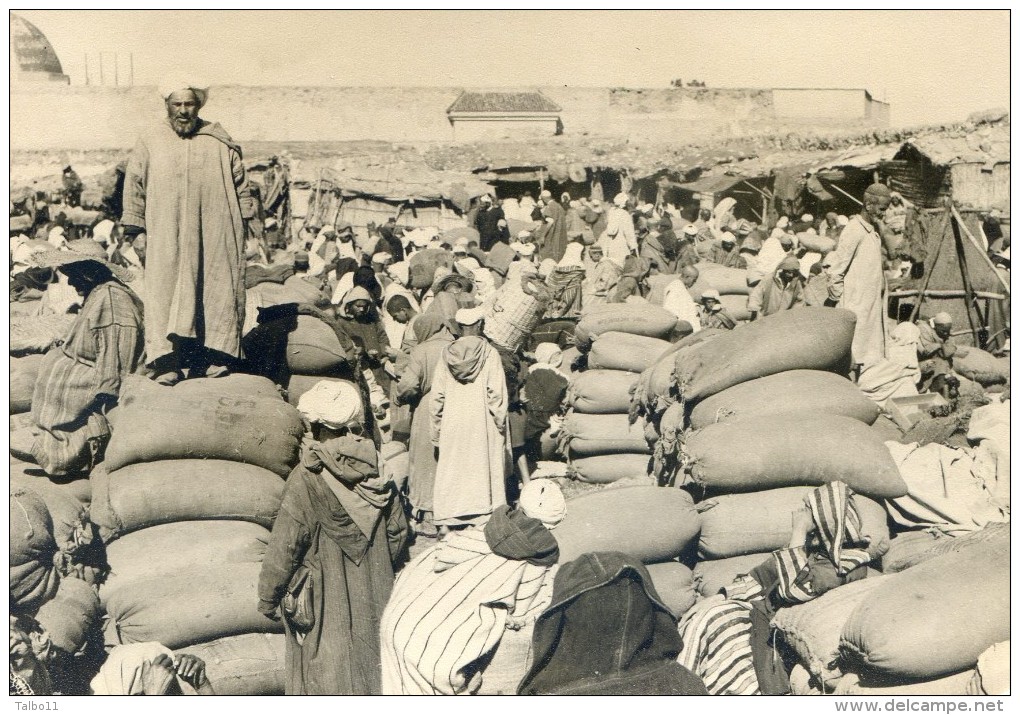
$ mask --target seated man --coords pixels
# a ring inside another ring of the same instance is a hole
[[[777,313],[804,304],[805,300],[803,279],[799,272],[800,264],[797,258],[789,256],[781,261],[778,267],[768,279],[762,281],[751,291],[748,303],[752,321],[758,318]]]
[[[956,346],[952,341],[951,335],[952,329],[952,318],[948,313],[940,312],[930,320],[917,323],[919,338],[917,346],[918,361],[921,374],[921,392],[926,391],[935,377],[952,373],[952,359],[956,352]]]
[[[722,306],[720,293],[714,289],[709,289],[702,292],[699,309],[699,316],[702,329],[715,328],[730,330],[736,327],[736,322]]]

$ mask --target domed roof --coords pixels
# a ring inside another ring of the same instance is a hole
[[[12,75],[15,72],[51,75],[63,75],[62,66],[56,53],[47,38],[32,24],[18,15],[10,13],[10,51]]]

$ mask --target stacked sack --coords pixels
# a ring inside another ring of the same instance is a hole
[[[342,340],[326,315],[307,305],[286,304],[261,310],[257,326],[243,338],[245,353],[260,362],[248,366],[251,372],[269,377],[287,388],[288,401],[295,407],[301,396],[320,381],[350,380],[353,376],[353,347],[348,340]]]
[[[677,331],[677,318],[664,310],[645,303],[604,304],[582,314],[575,330],[576,343],[585,358],[587,368],[572,375],[566,398],[568,412],[560,431],[559,452],[570,461],[573,475],[582,482],[607,483],[630,477],[647,475],[651,451],[642,422],[630,423],[628,416],[631,392],[641,372],[672,346],[669,340]]]
[[[99,593],[108,617],[105,629],[106,645],[156,641],[173,650],[185,650],[206,660],[208,676],[216,692],[227,694],[282,694],[285,656],[282,627],[258,612],[257,581],[272,525],[281,503],[285,479],[297,461],[304,428],[299,413],[282,398],[277,387],[265,378],[238,374],[222,378],[186,380],[168,388],[140,378],[126,379],[119,406],[111,420],[113,431],[104,464],[92,474],[92,517],[106,545],[110,574]]]
[[[101,643],[97,643],[100,605],[94,584],[103,572],[94,565],[100,561],[86,507],[74,494],[80,490],[51,483],[44,475],[26,474],[23,468],[12,474],[10,494],[10,603],[12,615],[25,614],[33,616],[39,631],[39,639],[34,643],[38,654],[47,664],[55,666],[52,675],[60,677],[59,689],[62,693],[87,693],[84,683],[68,682],[68,676],[93,672],[102,656]]]
[[[1010,632],[1009,525],[989,528],[960,539],[946,539],[954,548],[936,549],[902,571],[867,578],[835,589],[810,602],[780,610],[772,622],[784,641],[792,647],[799,661],[791,678],[798,692],[881,695],[998,695],[1008,692],[1008,652]]]
[[[568,500],[566,506],[566,516],[553,532],[559,547],[559,563],[565,563],[590,552],[607,551],[623,552],[639,560],[647,566],[657,592],[664,604],[679,618],[695,603],[697,596],[694,587],[694,578],[690,568],[679,562],[679,558],[696,544],[701,527],[701,520],[690,495],[680,490],[664,489],[651,486],[624,486],[587,493]]]
[[[888,540],[886,512],[879,499],[904,495],[906,489],[890,454],[870,428],[879,410],[841,373],[847,365],[854,324],[853,314],[843,310],[803,308],[781,313],[729,331],[703,331],[677,344],[676,349],[647,371],[635,388],[632,407],[652,420],[657,432],[654,464],[660,483],[682,486],[697,498],[701,521],[695,568],[700,593],[710,595],[764,561],[773,550],[787,547],[792,534],[792,517],[813,488],[831,481],[843,481],[857,493],[854,499],[868,534]]]

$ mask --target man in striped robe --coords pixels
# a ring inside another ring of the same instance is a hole
[[[382,694],[474,694],[482,687],[484,658],[495,651],[507,627],[514,630],[531,625],[551,599],[558,545],[547,527],[555,526],[565,513],[563,498],[557,486],[548,480],[534,480],[521,493],[521,509],[511,510],[506,505],[497,508],[485,525],[451,532],[438,544],[415,559],[400,573],[382,619]],[[523,678],[526,663],[521,662],[519,676]]]

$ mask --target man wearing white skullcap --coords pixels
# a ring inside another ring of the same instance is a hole
[[[890,203],[891,193],[888,187],[881,184],[872,184],[864,193],[862,211],[850,220],[840,235],[838,247],[826,257],[826,273],[829,283],[829,296],[824,305],[850,309],[857,317],[851,352],[853,365],[867,367],[884,358],[886,353],[885,311],[886,306],[882,240],[876,226],[882,219]]]
[[[241,335],[245,311],[244,266],[245,223],[256,215],[239,147],[219,125],[202,120],[198,114],[209,94],[198,82],[172,78],[160,86],[168,118],[141,137],[130,158],[125,173],[122,221],[126,238],[146,234],[146,260],[144,302],[146,358],[156,380],[169,385],[184,377],[221,376],[241,358]]]

